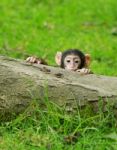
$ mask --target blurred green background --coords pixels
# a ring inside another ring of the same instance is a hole
[[[48,61],[49,65],[54,65],[55,63],[54,58],[56,51],[63,51],[70,48],[77,48],[81,50],[86,53],[90,53],[92,58],[91,69],[94,73],[107,75],[111,75],[116,76],[117,74],[117,26],[117,0],[100,0],[96,1],[92,0],[86,0],[82,1],[78,0],[16,0],[1,0],[0,3],[0,54],[22,59],[25,59],[28,55],[32,55],[44,58]]]

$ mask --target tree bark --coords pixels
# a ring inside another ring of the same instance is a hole
[[[92,74],[86,75],[81,75],[77,72],[67,71],[63,69],[55,67],[48,66],[36,64],[29,64],[24,61],[6,57],[0,55],[0,120],[8,120],[14,114],[19,114],[26,110],[26,109],[34,99],[40,104],[43,103],[43,100],[48,97],[48,100],[58,104],[60,107],[65,107],[66,111],[73,111],[79,107],[83,107],[89,105],[93,106],[93,110],[96,111],[98,110],[98,103],[101,98],[104,106],[104,110],[106,109],[105,105],[109,102],[116,110],[117,102],[117,77],[112,77]]]

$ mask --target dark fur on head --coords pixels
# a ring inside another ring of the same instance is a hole
[[[64,65],[64,60],[67,55],[75,55],[79,56],[81,60],[81,65],[80,63],[79,69],[83,68],[85,65],[85,56],[80,50],[76,49],[69,49],[67,50],[62,53],[61,62],[61,68],[62,68],[66,67]]]

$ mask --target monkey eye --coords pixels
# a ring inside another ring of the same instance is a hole
[[[70,60],[67,60],[67,63],[70,63]]]
[[[78,59],[77,61],[76,59],[75,63],[79,63]]]

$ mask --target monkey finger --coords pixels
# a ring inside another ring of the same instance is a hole
[[[80,72],[81,72],[81,69],[78,69],[75,71]]]
[[[89,74],[90,70],[91,69],[83,68],[79,70],[81,74]]]
[[[81,74],[85,74],[84,71],[85,71],[84,68],[82,69],[75,70]]]
[[[88,68],[88,74],[92,73],[91,72],[90,68],[89,70]]]
[[[32,63],[36,63],[36,59],[38,58],[35,57],[31,57],[30,63],[31,62]]]
[[[38,64],[41,64],[41,61],[40,60],[36,60],[37,65]]]
[[[28,57],[27,59],[26,57],[26,62],[29,62],[30,61],[30,57]]]
[[[84,72],[85,74],[89,74],[90,73],[90,69],[85,68]]]
[[[89,73],[89,69],[86,69],[85,67],[84,73],[87,74]]]
[[[85,69],[87,68],[82,68],[80,72],[85,74],[87,70]]]
[[[25,60],[30,63],[35,63],[37,58],[33,56],[29,57]]]

